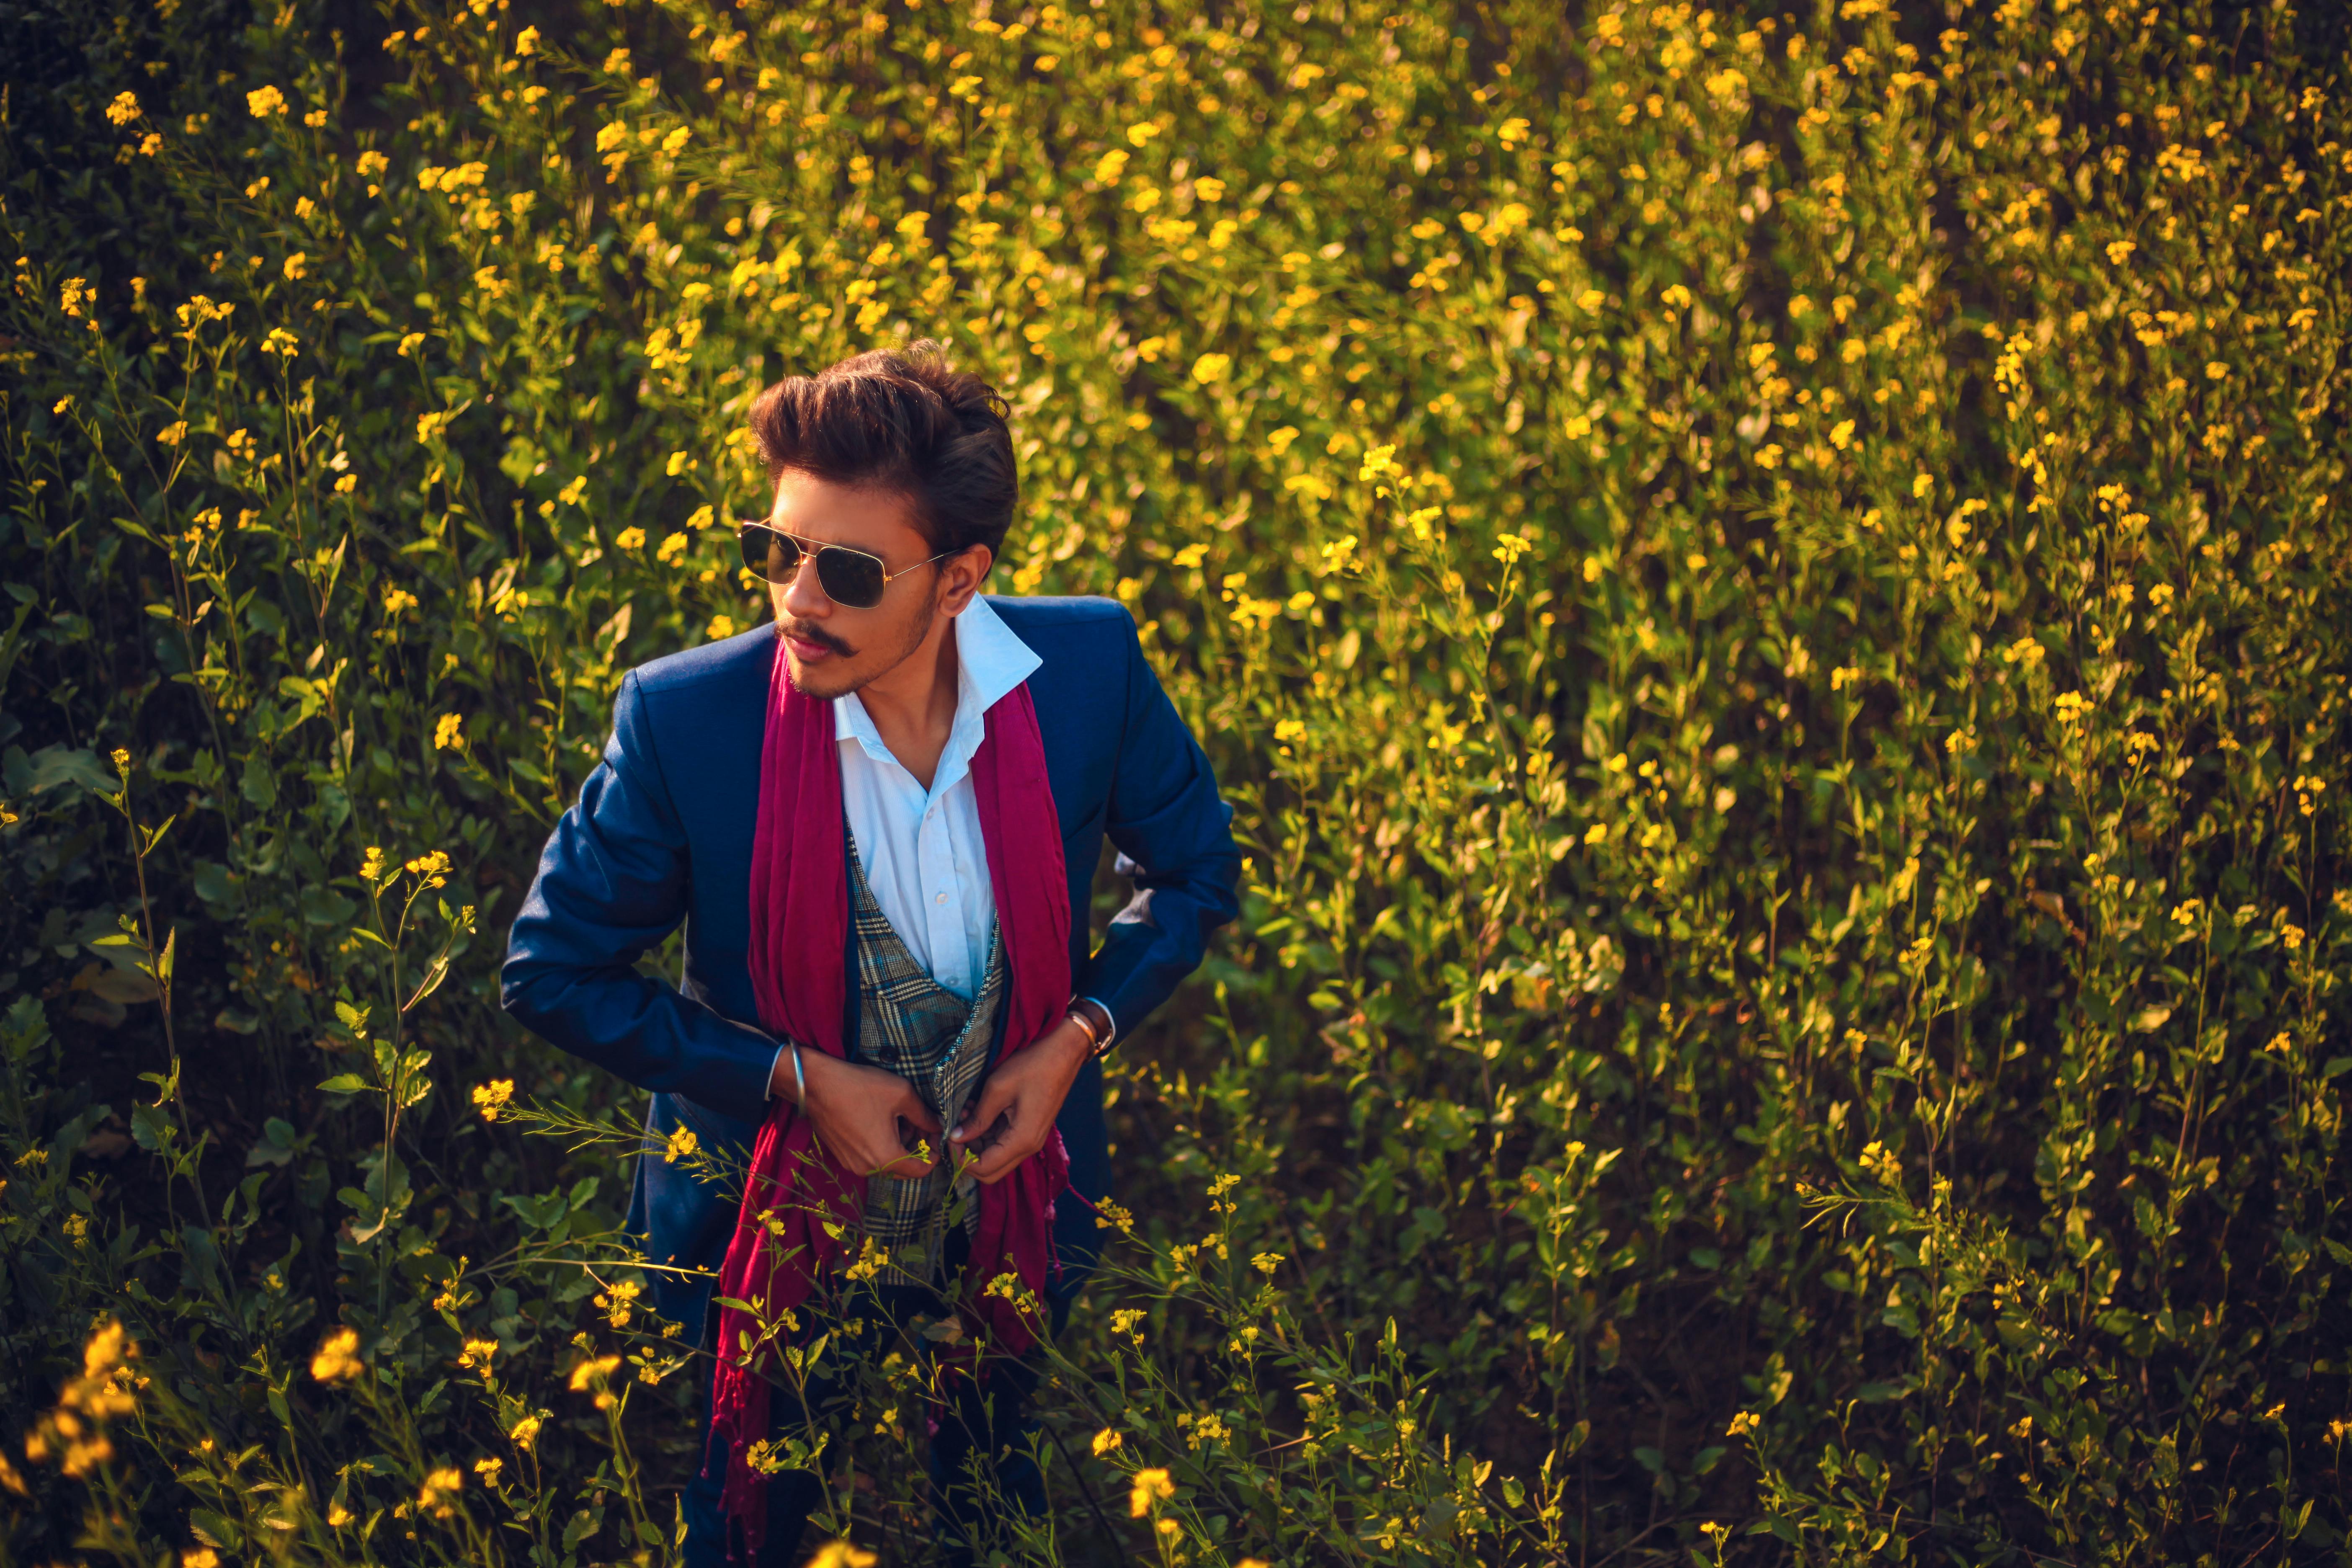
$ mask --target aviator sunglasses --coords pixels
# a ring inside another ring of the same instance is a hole
[[[765,523],[744,522],[738,526],[739,543],[745,568],[776,585],[789,584],[795,577],[806,554],[814,556],[819,584],[829,598],[841,606],[860,609],[872,608],[880,602],[889,582],[961,552],[947,551],[899,572],[890,572],[880,557],[846,546],[804,541]]]

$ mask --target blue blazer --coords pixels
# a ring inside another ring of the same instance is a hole
[[[761,1030],[748,963],[750,872],[774,630],[772,624],[641,666],[624,678],[604,755],[551,834],[510,935],[500,983],[504,1008],[539,1036],[654,1093],[647,1122],[656,1138],[688,1127],[701,1142],[745,1161],[767,1107],[767,1079],[778,1043]],[[1239,857],[1209,763],[1144,660],[1131,617],[1114,600],[990,596],[990,604],[1043,664],[1028,678],[1063,837],[1072,910],[1071,963],[1076,991],[1104,1002],[1125,1037],[1200,963],[1211,931],[1235,916]],[[656,1263],[717,1270],[732,1231],[734,1210],[716,1187],[658,1158],[639,1157],[628,1220]],[[1099,1064],[1087,1064],[1058,1116],[1075,1191],[1092,1202],[1109,1195],[1108,1155]],[[1091,940],[1090,891],[1106,835],[1137,889],[1097,949]],[[1099,1251],[1093,1215],[1066,1199],[1056,1210],[1055,1239],[1067,1292]],[[656,1274],[656,1306],[696,1335],[703,1330],[711,1280]],[[636,964],[684,922],[684,974],[676,987]]]

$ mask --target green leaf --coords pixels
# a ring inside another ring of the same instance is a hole
[[[236,897],[238,879],[222,864],[199,858],[193,863],[192,883],[199,896],[208,903],[226,904]]]
[[[342,1073],[322,1081],[317,1086],[321,1091],[339,1094],[351,1094],[363,1091],[374,1088],[355,1073]]]
[[[8,769],[7,793],[21,797],[38,795],[61,788],[99,795],[112,795],[121,786],[121,780],[92,751],[53,744],[33,753],[26,767]]]
[[[265,812],[276,806],[278,793],[276,778],[265,757],[259,752],[247,754],[240,777],[240,794],[247,803]]]
[[[299,901],[304,921],[315,926],[334,927],[348,924],[356,912],[356,906],[352,900],[331,888],[318,883],[309,883],[302,888]]]
[[[188,1518],[191,1531],[205,1544],[221,1551],[239,1551],[243,1545],[243,1537],[237,1527],[218,1512],[200,1508],[191,1510]]]

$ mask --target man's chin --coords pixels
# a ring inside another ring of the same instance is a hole
[[[847,660],[836,654],[831,654],[820,660],[805,662],[797,656],[787,654],[788,676],[794,689],[813,700],[830,700],[847,694],[861,684]]]

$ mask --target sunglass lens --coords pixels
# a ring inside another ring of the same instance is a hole
[[[789,584],[798,568],[802,553],[801,545],[795,541],[764,526],[748,525],[740,531],[740,547],[745,567],[772,584]]]
[[[879,603],[887,584],[883,563],[874,556],[839,547],[824,547],[816,552],[819,581],[827,595],[838,604],[850,608],[869,608]]]

